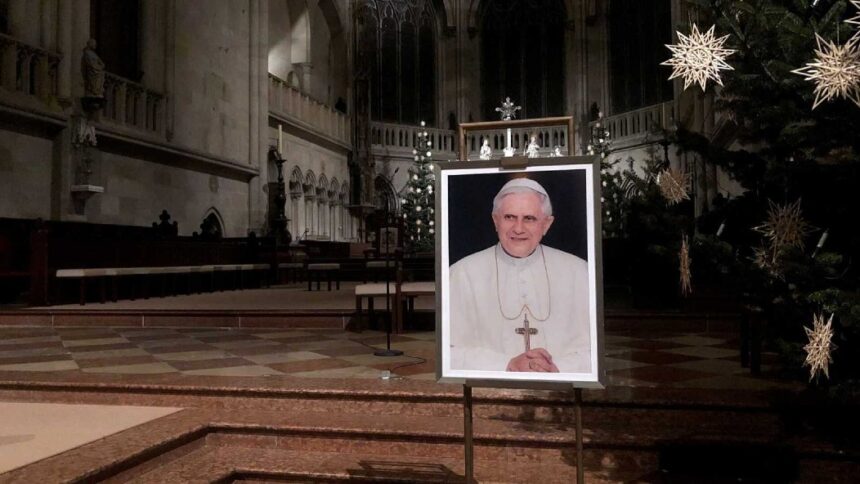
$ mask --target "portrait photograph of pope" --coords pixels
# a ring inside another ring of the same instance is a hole
[[[481,174],[474,178],[454,176],[448,178],[447,247],[449,266],[447,289],[448,369],[454,372],[503,372],[502,377],[516,374],[516,379],[555,380],[555,374],[595,374],[595,330],[594,265],[589,265],[589,238],[595,230],[589,230],[588,190],[584,170]],[[561,377],[561,382],[578,378]]]

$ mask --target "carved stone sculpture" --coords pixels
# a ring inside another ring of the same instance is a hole
[[[479,156],[481,160],[490,160],[492,155],[492,150],[489,145],[489,141],[487,138],[483,138],[483,143],[481,147]]]
[[[529,158],[535,158],[539,157],[539,146],[536,140],[536,136],[532,135],[528,144],[526,147],[524,154]]]
[[[81,61],[81,68],[84,84],[84,97],[99,98],[103,98],[105,91],[104,87],[105,75],[105,65],[96,51],[96,40],[90,39],[83,50]]]

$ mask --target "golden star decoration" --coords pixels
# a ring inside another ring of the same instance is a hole
[[[692,293],[691,281],[691,260],[687,236],[686,235],[682,237],[681,247],[679,253],[680,286],[682,295],[686,296]]]
[[[802,250],[804,246],[804,238],[814,231],[814,228],[803,219],[800,205],[802,200],[798,199],[793,203],[781,206],[769,200],[768,220],[763,224],[753,229],[763,234],[770,242],[771,259],[775,261],[778,256],[784,249],[793,247]]]
[[[666,198],[670,205],[679,203],[690,198],[689,193],[689,189],[691,182],[690,174],[686,173],[671,168],[665,170],[658,174],[657,183],[662,195]]]
[[[860,36],[856,35],[842,46],[826,40],[816,33],[816,41],[818,46],[815,51],[816,61],[805,64],[807,66],[792,71],[793,73],[804,76],[805,80],[812,81],[816,84],[814,89],[815,97],[813,110],[822,103],[837,97],[851,100],[860,107]]]
[[[803,327],[810,342],[804,346],[804,350],[807,354],[804,365],[810,367],[810,382],[820,372],[824,373],[825,378],[829,378],[829,365],[832,361],[831,352],[837,348],[832,343],[833,332],[832,325],[833,316],[832,314],[825,324],[824,314],[816,314],[813,318],[813,328]]]
[[[734,70],[724,59],[733,54],[735,50],[723,48],[728,35],[717,38],[714,33],[715,25],[703,34],[699,31],[698,27],[694,22],[690,35],[677,32],[679,43],[674,45],[669,44],[665,45],[673,53],[672,58],[660,64],[673,67],[673,72],[668,80],[683,77],[685,91],[691,84],[698,83],[704,92],[706,88],[708,80],[712,80],[721,86],[723,85],[720,75],[720,70]]]

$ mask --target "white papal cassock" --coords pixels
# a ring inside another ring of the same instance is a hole
[[[530,327],[538,330],[537,334],[531,336],[531,349],[544,348],[549,352],[561,373],[590,373],[589,294],[588,263],[576,256],[541,244],[529,257],[516,258],[509,255],[498,245],[467,256],[450,267],[450,350],[452,370],[505,371],[510,360],[525,351],[524,336],[515,330],[523,327],[523,314],[527,306]]]

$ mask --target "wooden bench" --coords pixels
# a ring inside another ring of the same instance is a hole
[[[414,282],[402,282],[397,285],[397,294],[395,300],[398,308],[396,321],[394,332],[399,333],[403,331],[405,316],[414,313],[414,302],[417,297],[428,296],[435,296],[436,292],[436,285],[435,281],[416,281]]]
[[[216,276],[220,274],[229,276],[234,281],[234,287],[240,289],[244,287],[244,274],[258,274],[268,272],[271,267],[267,264],[223,264],[219,265],[149,267],[95,268],[58,269],[55,275],[58,280],[70,280],[77,279],[79,283],[79,304],[85,305],[87,300],[87,287],[88,281],[96,281],[100,283],[100,302],[105,303],[107,299],[108,283],[111,287],[111,301],[117,301],[119,277],[145,277],[160,276],[162,281],[160,295],[179,292],[167,290],[166,285],[170,276],[187,275],[186,293],[192,292],[192,284],[191,276],[200,275],[199,279],[206,279],[210,290],[216,290]],[[144,299],[149,297],[149,284],[144,284]],[[264,276],[260,278],[260,285],[267,285],[269,279]],[[197,290],[193,292],[199,292],[204,281],[198,281]]]
[[[396,305],[397,284],[393,282],[387,284],[388,288],[385,283],[370,283],[360,284],[355,287],[356,306],[357,330],[360,331],[363,329],[362,321],[363,305],[363,300],[367,298],[368,318],[368,323],[374,322],[374,298],[379,297],[386,297],[387,294],[390,301],[389,309],[394,309]],[[385,316],[390,318],[390,314]]]
[[[278,281],[283,281],[287,283],[294,282],[300,282],[307,277],[305,263],[303,262],[285,262],[278,264]]]
[[[328,291],[332,291],[332,281],[336,282],[336,289],[340,290],[340,283],[341,277],[340,275],[341,263],[308,263],[306,269],[308,284],[308,291],[312,291],[312,284],[316,278],[316,291],[320,290],[321,279],[326,278],[328,285]]]

